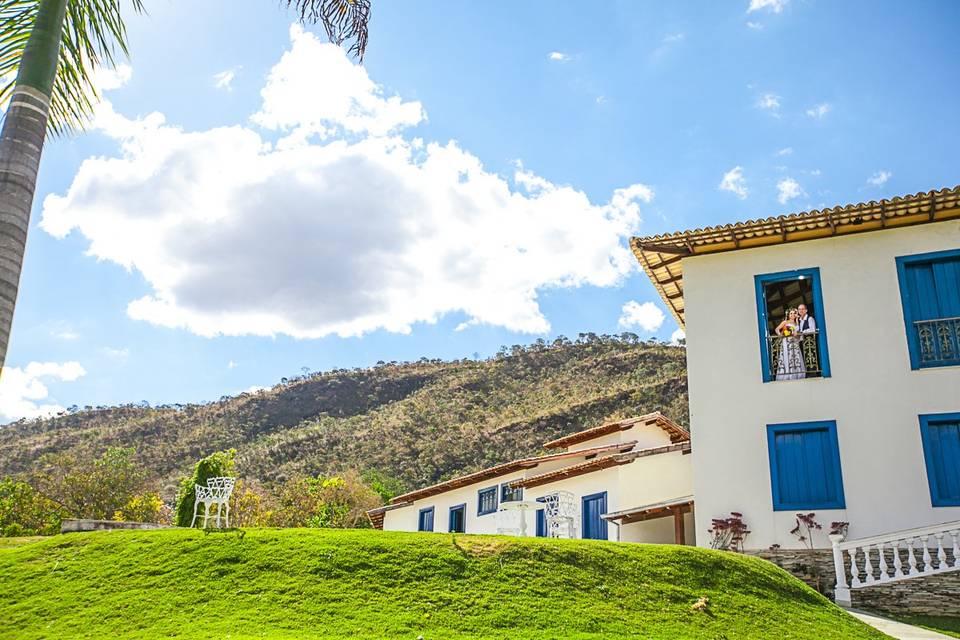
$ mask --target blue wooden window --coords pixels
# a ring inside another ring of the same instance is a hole
[[[919,416],[921,431],[921,436],[932,503],[933,507],[960,506],[960,413],[925,415]]]
[[[519,487],[515,488],[511,487],[509,483],[503,483],[501,486],[500,502],[515,501],[523,500],[523,488]]]
[[[787,308],[805,304],[816,325],[815,342],[815,353],[804,354],[804,371],[796,374],[800,378],[831,377],[825,314],[823,302],[819,268],[814,267],[754,276],[761,356],[762,378],[764,382],[777,380],[777,362],[773,351],[780,343],[773,330],[783,321]],[[788,374],[780,378],[794,379]]]
[[[418,520],[418,531],[432,532],[434,529],[434,507],[425,508],[421,509],[420,508]]]
[[[456,506],[450,507],[449,514],[449,522],[448,531],[452,533],[465,533],[466,504],[461,504]]]
[[[607,525],[607,521],[600,517],[607,512],[607,492],[602,492],[582,497],[582,515],[583,539],[608,540]]]
[[[537,537],[547,537],[546,516],[546,512],[545,508],[536,509],[536,523],[535,527],[536,529],[535,533]],[[542,497],[536,499],[538,502],[545,503],[546,499]]]
[[[953,365],[960,365],[960,249],[955,250],[897,257],[896,261],[910,360],[912,369]]]
[[[814,422],[768,425],[767,430],[773,501],[773,510],[845,509],[845,503],[835,420]]]
[[[495,512],[498,506],[498,501],[497,486],[479,490],[478,493],[478,516],[480,516]]]

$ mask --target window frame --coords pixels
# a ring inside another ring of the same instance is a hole
[[[514,480],[501,483],[500,486],[498,498],[498,505],[506,502],[504,494],[507,491],[520,491],[520,496],[519,500],[523,500],[523,495],[524,491],[522,487],[513,488],[510,486],[512,482],[518,482],[522,480],[520,477]]]
[[[844,487],[841,460],[837,435],[836,420],[823,420],[802,422],[767,424],[767,439],[772,502],[774,511],[809,510],[831,510],[846,509]],[[783,502],[780,496],[779,473],[776,452],[775,440],[777,435],[783,432],[808,431],[819,431],[826,430],[828,434],[830,443],[829,460],[824,460],[824,465],[833,466],[837,480],[836,495],[833,501],[820,503],[810,502],[788,503]]]
[[[499,504],[499,484],[478,490],[477,495],[478,500],[477,513],[478,517],[494,513],[497,511]],[[492,509],[486,511],[482,510],[482,495],[492,490],[494,497],[494,504]]]
[[[918,416],[919,420],[922,445],[926,472],[932,507],[955,507],[960,506],[960,498],[952,498],[940,496],[939,488],[936,483],[935,471],[931,454],[930,431],[931,423],[946,422],[960,422],[960,411],[951,413],[923,414]]]
[[[466,503],[450,506],[448,514],[448,533],[466,533]],[[462,512],[462,519],[463,531],[453,531],[453,513],[458,510]]]
[[[945,367],[954,367],[958,365],[951,363],[938,364],[934,363],[924,364],[920,362],[920,352],[919,337],[913,329],[914,321],[910,303],[909,290],[907,283],[907,267],[912,264],[933,262],[945,259],[960,258],[960,249],[947,250],[900,256],[895,258],[900,296],[902,308],[911,370],[929,369]]]
[[[434,532],[436,527],[436,515],[434,505],[429,507],[420,508],[418,515],[418,532]],[[428,530],[422,528],[423,524],[423,518],[426,513],[431,513],[431,528]]]
[[[770,370],[770,355],[768,349],[766,316],[767,308],[764,292],[764,288],[766,284],[803,278],[810,278],[812,285],[813,304],[817,314],[814,318],[816,322],[821,373],[820,378],[830,378],[831,374],[824,306],[822,296],[821,280],[819,267],[806,268],[756,275],[754,277],[762,373],[762,379],[764,383],[777,381]],[[802,378],[806,380],[817,378]]]

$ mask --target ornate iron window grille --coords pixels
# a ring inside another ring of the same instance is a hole
[[[924,365],[941,365],[960,364],[960,317],[916,321],[913,324],[916,332],[920,350],[920,362]]]
[[[802,377],[822,377],[818,339],[819,330],[794,336],[785,337],[776,335],[767,336],[767,346],[770,357],[770,377],[775,380],[789,375],[791,377],[785,379],[798,379]],[[796,341],[802,362],[788,358],[784,361],[783,347],[785,339]]]

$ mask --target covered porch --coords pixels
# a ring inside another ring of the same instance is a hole
[[[683,545],[695,545],[693,530],[693,510],[694,502],[692,494],[660,502],[643,505],[606,514],[601,518],[617,526],[617,541],[668,543]]]

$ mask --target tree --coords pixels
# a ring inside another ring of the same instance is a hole
[[[128,55],[126,30],[121,13],[122,0],[0,0],[0,77],[15,77],[12,81],[0,90],[0,101],[10,99],[0,137],[0,302],[0,368],[4,366],[17,294],[41,154],[47,132],[62,134],[81,127],[91,115],[98,96],[93,78],[95,69],[102,65],[113,66],[118,48],[124,56]],[[295,9],[301,22],[321,23],[330,39],[337,45],[350,41],[349,52],[362,61],[367,43],[367,30],[370,14],[370,0],[286,0],[287,6]],[[129,0],[129,5],[138,13],[143,11],[143,0]]]
[[[382,505],[383,501],[376,491],[366,484],[356,471],[350,470],[341,475],[310,477],[299,477],[288,481],[280,488],[277,509],[273,512],[271,520],[275,526],[286,527],[357,528],[370,527],[365,511]]]
[[[38,493],[28,483],[8,477],[0,480],[0,536],[51,535],[59,532],[61,519],[66,516],[63,508]]]
[[[70,454],[49,454],[38,460],[38,468],[31,473],[30,484],[36,492],[61,508],[65,517],[104,519],[148,520],[157,521],[162,504],[156,492],[150,490],[148,471],[136,462],[134,448],[112,447],[97,459],[78,458]]]

